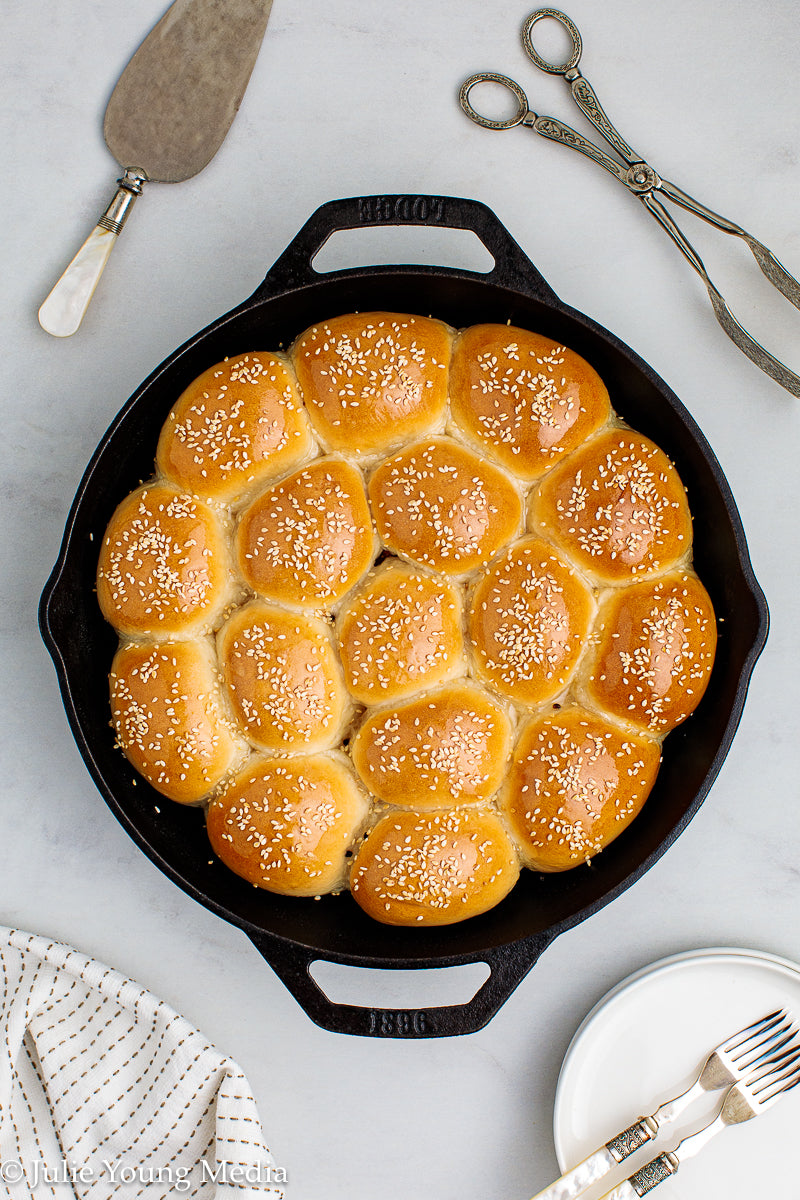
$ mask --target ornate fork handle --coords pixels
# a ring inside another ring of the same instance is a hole
[[[677,1163],[669,1153],[665,1153],[652,1160],[608,1193],[602,1200],[633,1200],[637,1197],[642,1197],[666,1180],[677,1170]]]
[[[536,1196],[533,1200],[574,1200],[616,1166],[632,1155],[642,1146],[654,1138],[659,1127],[653,1117],[642,1117],[590,1155],[575,1167]]]

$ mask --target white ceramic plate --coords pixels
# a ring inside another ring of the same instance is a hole
[[[669,957],[638,972],[614,988],[591,1011],[578,1030],[564,1058],[556,1092],[554,1130],[556,1152],[562,1171],[572,1166],[639,1117],[688,1086],[709,1050],[736,1030],[782,1006],[800,1023],[800,966],[767,953],[736,949],[707,949]],[[800,1171],[796,1147],[800,1138],[800,1091],[798,1087],[757,1119],[724,1131],[653,1194],[660,1200],[750,1200],[761,1196],[800,1197]],[[667,1135],[661,1135],[585,1194],[586,1200],[598,1197],[658,1153],[711,1118],[721,1094],[709,1093],[682,1117]]]

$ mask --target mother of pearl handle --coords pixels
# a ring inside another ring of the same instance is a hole
[[[43,329],[54,336],[63,337],[72,335],[79,327],[115,242],[147,177],[139,168],[129,168],[118,182],[119,186],[115,196],[96,226],[66,269],[39,309],[38,318]]]
[[[535,1196],[533,1200],[574,1200],[594,1183],[605,1175],[616,1165],[617,1161],[605,1145],[594,1152],[555,1182]]]
[[[657,1134],[659,1125],[656,1116],[643,1116],[617,1135],[548,1187],[536,1195],[532,1200],[574,1200],[598,1180],[634,1153]],[[603,1200],[627,1200],[628,1192],[610,1192]],[[631,1178],[635,1183],[636,1177]]]
[[[605,1195],[601,1200],[639,1200],[639,1193],[636,1192],[629,1180],[625,1180]]]

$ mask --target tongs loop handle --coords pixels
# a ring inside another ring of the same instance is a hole
[[[522,39],[524,48],[536,66],[547,73],[564,75],[578,66],[582,52],[582,40],[578,28],[565,13],[553,8],[541,8],[531,13],[523,24]],[[572,42],[572,49],[564,63],[552,63],[543,58],[533,45],[532,32],[535,25],[540,21],[547,18],[554,19],[565,29]]]
[[[462,84],[459,94],[459,102],[464,112],[476,123],[485,128],[495,130],[506,130],[521,124],[529,113],[528,101],[523,91],[516,82],[505,76],[495,72],[481,72],[471,76]],[[503,120],[489,119],[476,111],[469,99],[470,92],[476,86],[483,83],[494,83],[504,87],[515,96],[518,106],[516,111],[510,118]]]

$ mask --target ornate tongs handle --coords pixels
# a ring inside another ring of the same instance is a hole
[[[589,157],[622,182],[626,182],[628,173],[620,164],[604,151],[568,125],[554,117],[538,114],[530,109],[527,98],[518,84],[507,76],[494,72],[485,71],[474,74],[464,81],[460,88],[459,101],[462,110],[477,124],[490,130],[507,130],[519,125],[528,126],[542,136],[570,147]],[[476,110],[469,96],[475,86],[487,83],[498,85],[508,90],[516,100],[516,110],[509,118],[495,119],[485,116]]]
[[[582,41],[580,33],[575,24],[565,13],[553,8],[541,8],[530,14],[524,24],[522,34],[523,45],[530,58],[539,69],[551,74],[562,75],[569,84],[574,101],[608,143],[630,164],[644,161],[629,145],[611,122],[601,105],[592,86],[582,74],[578,66],[582,51]],[[571,42],[571,49],[566,59],[561,63],[552,63],[542,56],[533,43],[533,29],[538,22],[548,18],[557,21],[565,30]]]

